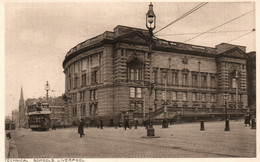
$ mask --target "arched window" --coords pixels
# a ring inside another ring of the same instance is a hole
[[[131,81],[138,81],[143,80],[143,73],[142,68],[143,70],[143,65],[136,57],[135,59],[128,63],[127,68],[128,66],[128,80]]]

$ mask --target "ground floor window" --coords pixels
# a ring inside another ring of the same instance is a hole
[[[77,106],[73,106],[72,109],[72,113],[73,117],[77,116]]]

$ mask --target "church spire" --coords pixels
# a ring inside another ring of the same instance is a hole
[[[21,89],[20,100],[24,100],[23,93],[23,89],[21,85]]]

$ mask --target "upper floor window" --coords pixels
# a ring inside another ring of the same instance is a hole
[[[183,101],[187,101],[187,92],[183,92]]]
[[[165,97],[166,94],[165,91],[163,91],[161,92],[162,98],[162,100],[166,101],[165,100],[166,95]]]
[[[83,92],[80,92],[80,101],[85,101],[85,91],[81,91]]]
[[[166,71],[162,71],[161,74],[161,82],[162,84],[166,84],[167,83],[168,75],[167,77],[167,72]]]
[[[81,84],[82,86],[86,86],[86,74],[83,74],[81,78],[82,79]]]
[[[197,86],[198,85],[197,74],[193,74],[192,77],[192,84],[193,86]]]
[[[129,63],[128,64],[128,80],[133,81],[137,81],[142,80],[142,64],[136,57],[134,60]]]
[[[237,82],[236,78],[232,78],[232,88],[237,88]]]
[[[90,100],[96,100],[97,98],[97,90],[90,90]]]
[[[178,84],[178,80],[177,73],[172,73],[172,83],[173,85],[177,85]]]
[[[158,69],[154,70],[154,83],[156,84],[158,80],[158,70],[156,70]]]
[[[91,83],[93,84],[97,83],[97,70],[93,70],[91,73]]]
[[[202,93],[201,99],[202,101],[206,101],[206,93]]]
[[[177,93],[178,92],[174,91],[172,93],[172,100],[177,100]]]
[[[74,88],[78,88],[78,77],[76,75],[74,78]]]
[[[141,88],[131,87],[130,88],[130,98],[142,98],[142,89]]]
[[[203,87],[207,87],[207,80],[206,75],[202,75],[201,80],[201,86]]]
[[[231,102],[235,102],[236,100],[236,94],[230,94],[231,96]]]
[[[73,109],[72,116],[75,116],[73,117],[77,116],[77,106],[75,106],[71,109]]]
[[[85,105],[81,105],[81,115],[84,116],[86,115],[86,105],[84,104]]]
[[[211,87],[216,87],[215,82],[216,82],[215,77],[216,76],[211,76]]]
[[[187,77],[188,75],[187,74],[183,74],[182,80],[182,84],[185,86],[189,85],[187,83]]]
[[[211,102],[216,102],[216,94],[211,94]]]
[[[198,94],[197,93],[193,93],[193,101],[197,101]]]

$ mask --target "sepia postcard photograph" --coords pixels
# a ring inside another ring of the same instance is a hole
[[[257,3],[252,1],[144,1],[40,1],[1,1],[1,35],[3,41],[1,48],[1,130],[1,161],[12,162],[80,162],[96,160],[123,161],[137,160],[173,161],[207,161],[212,160],[257,161],[257,142],[256,73],[256,49]]]

